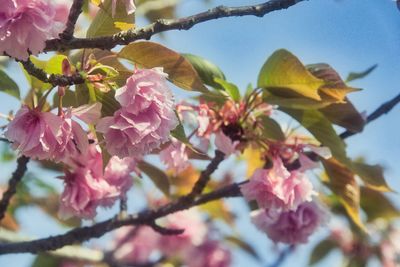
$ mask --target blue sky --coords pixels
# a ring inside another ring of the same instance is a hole
[[[201,55],[218,65],[224,72],[229,80],[244,89],[249,82],[255,84],[259,70],[268,56],[278,49],[285,48],[299,57],[305,64],[322,62],[329,63],[344,77],[351,71],[361,71],[374,64],[378,64],[378,68],[367,78],[354,82],[351,86],[363,88],[363,91],[352,94],[350,99],[360,111],[372,112],[381,103],[400,93],[400,12],[392,0],[310,0],[285,10],[274,12],[263,18],[252,17],[230,18],[207,22],[196,26],[189,31],[169,32],[163,39],[156,38],[152,41],[158,41],[177,51]],[[383,164],[388,182],[396,191],[400,191],[400,166],[398,162],[400,149],[399,124],[400,108],[396,107],[392,112],[367,126],[363,133],[348,139],[348,151],[351,156],[363,156],[371,163]],[[253,243],[262,255],[265,262],[272,262],[276,255],[270,251],[270,244],[265,237],[258,232],[249,224],[246,211],[236,199],[230,203],[241,210],[240,226],[245,230],[246,240]],[[25,221],[22,229],[28,233],[43,236],[56,233],[60,229],[47,221],[44,217],[26,222],[27,218],[34,216],[34,210],[28,210],[19,217]],[[281,266],[307,266],[309,246],[302,246]],[[201,0],[184,0],[178,11],[181,16],[197,13],[207,8]],[[15,262],[16,266],[24,266],[31,257],[11,256],[2,256],[0,260],[0,266],[5,266],[11,262]],[[7,97],[0,97],[0,113],[7,113],[10,108],[16,108],[19,104]],[[235,266],[257,267],[261,265],[240,254],[235,259]],[[214,0],[212,5],[221,4],[232,6],[254,4],[262,1],[244,1],[234,0],[220,1]],[[338,266],[337,257],[333,256],[321,266]],[[7,166],[6,171],[2,172],[1,179],[7,179],[12,170],[12,166]],[[323,235],[324,231],[312,238],[312,243]],[[13,76],[22,82],[21,76],[15,72]],[[392,196],[396,203],[400,204],[398,196]],[[27,83],[21,82],[22,87]]]

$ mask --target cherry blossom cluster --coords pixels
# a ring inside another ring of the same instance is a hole
[[[19,60],[27,60],[30,54],[36,55],[44,50],[46,40],[59,37],[59,35],[65,28],[68,17],[69,8],[72,1],[29,0],[3,0],[0,9],[0,55],[6,54]],[[127,14],[135,13],[136,7],[133,0],[123,0]],[[112,0],[112,16],[115,16],[117,4],[117,0]]]
[[[160,221],[160,224],[169,229],[185,229],[184,233],[177,235],[162,235],[154,231],[150,226],[129,227],[125,227],[118,230],[112,246],[116,259],[125,264],[144,264],[156,261],[163,256],[177,260],[186,266],[193,267],[202,267],[206,266],[213,267],[228,267],[231,263],[231,255],[229,250],[219,242],[211,237],[216,233],[212,233],[209,226],[204,223],[200,212],[194,208],[189,210],[178,212],[167,216]]]
[[[253,223],[262,231],[266,233],[274,242],[281,242],[291,244],[306,243],[309,237],[320,225],[325,223],[327,219],[327,212],[317,198],[317,193],[307,175],[306,171],[320,167],[315,160],[315,156],[327,159],[332,156],[328,148],[312,144],[308,140],[300,138],[292,138],[285,141],[263,140],[269,148],[265,152],[266,167],[255,170],[248,183],[241,186],[242,195],[249,201],[256,201],[260,210],[253,211],[251,215]],[[259,116],[271,116],[273,107],[256,100],[251,104],[243,100],[238,102],[229,99],[220,107],[216,103],[204,101],[197,105],[182,103],[176,106],[182,121],[193,125],[193,135],[197,141],[195,148],[206,153],[213,135],[215,147],[227,156],[241,153],[251,142],[256,140],[249,129],[258,123]],[[188,161],[190,150],[187,145],[177,140],[173,140],[169,146],[160,153],[161,160],[166,164],[167,168],[176,174],[191,166]]]
[[[306,148],[321,157],[328,158],[330,157],[329,149],[312,145],[297,144],[297,140],[294,144],[275,144],[270,146],[270,150],[268,151],[272,166],[258,169],[253,174],[248,183],[241,186],[241,191],[244,197],[249,201],[255,201],[260,209],[251,213],[253,223],[262,231],[266,233],[271,240],[290,244],[306,243],[309,237],[321,224],[325,223],[327,216],[326,211],[316,198],[317,194],[305,172],[310,169],[317,167],[315,162],[308,157],[304,152]],[[299,162],[298,166],[294,166],[295,162]]]
[[[88,219],[95,217],[97,206],[109,207],[118,199],[123,197],[132,184],[131,172],[138,172],[136,164],[143,156],[169,139],[169,133],[177,126],[177,119],[174,110],[172,94],[166,83],[166,76],[161,69],[150,69],[148,70],[137,70],[128,79],[126,85],[116,91],[116,99],[121,104],[121,108],[115,112],[113,117],[101,117],[101,104],[97,103],[84,105],[76,108],[68,108],[60,109],[57,115],[49,111],[42,111],[43,106],[39,105],[34,108],[23,106],[8,125],[4,135],[13,143],[13,147],[26,156],[40,160],[48,160],[63,163],[65,175],[63,178],[65,185],[64,191],[61,196],[61,202],[60,215],[65,218],[73,215]],[[108,162],[103,162],[103,154],[96,136],[99,132],[104,133],[103,137],[108,154],[112,156]],[[97,132],[84,130],[83,125],[97,125]]]

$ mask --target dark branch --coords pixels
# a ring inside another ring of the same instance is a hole
[[[61,75],[55,74],[48,74],[43,70],[38,68],[29,60],[27,61],[20,61],[21,63],[29,74],[44,82],[52,84],[54,86],[67,86],[77,84],[81,84],[85,82],[85,80],[82,76],[78,74],[74,74],[70,76]]]
[[[218,150],[216,150],[215,155],[215,156],[212,160],[208,166],[208,168],[202,172],[199,178],[196,182],[192,189],[192,190],[188,196],[188,198],[194,199],[196,196],[202,193],[207,184],[210,179],[210,175],[217,169],[219,165],[224,159],[225,154]]]
[[[29,161],[29,157],[21,156],[17,161],[17,168],[13,173],[11,179],[10,179],[8,184],[9,184],[7,191],[5,191],[2,198],[0,202],[0,222],[4,217],[4,216],[9,204],[12,197],[16,192],[16,188],[19,183],[23,177],[27,169],[27,165]]]
[[[400,103],[400,94],[399,94],[392,99],[384,103],[380,106],[373,112],[367,117],[366,124],[367,124],[378,118],[383,115],[388,113],[389,112],[399,103]],[[348,130],[340,134],[341,139],[345,139],[358,133],[359,132],[352,132]]]
[[[47,40],[45,51],[62,51],[71,49],[90,48],[111,49],[118,45],[126,45],[137,40],[149,40],[154,35],[163,32],[174,30],[188,30],[197,24],[208,21],[226,17],[241,16],[253,16],[262,17],[271,12],[288,8],[305,0],[271,0],[261,4],[249,6],[231,7],[219,6],[202,13],[178,19],[160,19],[153,23],[142,28],[125,31],[109,36],[90,38],[73,38],[69,40],[59,39]]]
[[[152,227],[153,230],[163,235],[178,235],[184,233],[185,230],[183,229],[172,229],[163,227],[159,225],[155,222],[153,222],[148,226]]]
[[[69,40],[73,38],[73,35],[76,23],[79,16],[82,12],[83,2],[83,0],[74,0],[69,13],[68,19],[65,30],[59,35],[60,38],[64,40]]]

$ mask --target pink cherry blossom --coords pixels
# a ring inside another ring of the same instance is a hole
[[[133,179],[132,181],[131,173],[134,172],[138,173],[137,163],[134,159],[129,157],[121,159],[113,155],[109,161],[105,169],[104,175],[104,179],[111,185],[117,188],[117,190],[121,195],[125,195],[132,185]]]
[[[231,265],[231,252],[227,249],[221,246],[221,244],[214,240],[208,240],[200,246],[196,247],[189,252],[186,256],[185,261],[188,267],[227,267]]]
[[[4,134],[6,138],[13,142],[13,148],[19,150],[23,155],[41,160],[46,159],[50,159],[54,156],[56,147],[61,141],[61,137],[62,133],[61,126],[63,124],[63,120],[59,117],[49,112],[42,112],[36,109],[31,109],[24,105],[16,114],[13,120],[8,124],[6,132]]]
[[[116,111],[113,117],[105,117],[101,119],[97,125],[97,131],[103,133],[106,143],[106,147],[109,153],[121,157],[140,157],[150,152],[168,140],[170,131],[174,129],[178,123],[174,110],[173,99],[172,94],[166,83],[166,76],[159,68],[147,70],[136,70],[132,76],[127,79],[126,85],[116,91],[116,99],[121,104],[122,108]]]
[[[162,161],[167,167],[168,169],[173,171],[176,174],[180,173],[188,167],[190,166],[186,145],[184,143],[180,142],[174,138],[173,137],[171,144],[160,152],[160,157]]]
[[[61,218],[68,218],[74,215],[83,218],[88,219],[93,218],[96,214],[96,210],[101,201],[111,195],[113,197],[118,193],[102,178],[102,167],[103,163],[100,148],[96,145],[92,144],[85,154],[81,154],[77,157],[71,158],[71,163],[70,161],[72,171],[67,170],[64,179],[65,187],[60,199],[61,203],[59,214]]]
[[[89,143],[86,132],[83,129],[77,122],[72,119],[72,110],[68,109],[65,113],[60,116],[63,121],[61,128],[62,133],[60,138],[60,142],[56,145],[53,157],[56,161],[62,161],[66,163],[70,160],[70,158],[79,156],[79,154],[86,153]]]
[[[47,39],[54,38],[61,32],[64,26],[62,22],[57,20],[56,5],[46,0],[3,0],[0,6],[0,54],[4,53],[21,60],[28,60],[29,52],[35,55],[42,51],[45,47],[45,42]]]
[[[294,211],[292,210],[280,213],[281,214],[271,216],[268,211],[263,209],[252,212],[252,222],[256,225],[258,229],[266,233],[271,240],[275,242],[279,242],[291,244],[307,243],[309,235],[313,234],[320,225],[326,222],[326,212],[320,205],[313,201],[314,202],[306,202],[302,204]]]
[[[237,150],[236,148],[239,143],[239,141],[233,141],[221,131],[219,131],[215,136],[215,144],[218,150],[219,150],[224,153],[226,157],[230,155],[235,153]]]
[[[331,230],[330,239],[331,239],[336,242],[342,251],[346,254],[350,254],[352,251],[354,247],[355,241],[353,237],[353,234],[349,228],[342,225],[341,226],[337,226],[332,228]]]
[[[207,226],[203,221],[197,209],[193,209],[178,212],[167,216],[161,223],[164,226],[170,229],[183,229],[184,231],[182,234],[170,236],[165,235],[161,237],[160,244],[160,248],[163,253],[170,256],[179,254],[184,255],[191,246],[197,246],[201,244],[204,240],[206,236],[207,232]]]
[[[398,267],[399,265],[400,251],[400,244],[399,240],[400,236],[400,230],[395,228],[394,229],[390,229],[390,230],[387,234],[387,236],[383,239],[379,245],[383,267]]]
[[[125,227],[119,228],[116,232],[115,240],[113,240],[112,249],[114,252],[114,257],[119,261],[123,263],[130,264],[141,264],[150,262],[150,257],[153,252],[157,250],[159,242],[161,235],[155,232],[152,228],[145,226],[139,227]]]
[[[300,204],[306,201],[311,201],[312,196],[316,194],[313,190],[312,184],[303,173],[296,171],[288,172],[280,158],[275,158],[273,161],[273,167],[270,169],[257,169],[254,173],[249,182],[241,186],[241,191],[244,197],[249,201],[256,200],[259,206],[259,207],[269,209],[281,211],[296,210]]]
[[[65,183],[65,187],[61,197],[61,204],[59,214],[61,218],[65,219],[74,215],[82,218],[89,219],[93,218],[96,214],[96,210],[99,204],[99,203],[110,190],[110,186],[100,177],[94,177],[90,169],[86,168],[81,168],[71,173],[67,172],[64,179]]]
[[[95,144],[91,144],[85,153],[81,153],[75,157],[71,157],[68,163],[71,170],[67,170],[64,179],[65,187],[61,197],[60,217],[67,218],[73,215],[87,219],[93,218],[96,214],[96,210],[98,206],[108,207],[114,204],[115,201],[125,195],[126,191],[132,186],[132,180],[129,174],[135,170],[136,164],[131,158],[120,159],[116,157],[112,157],[106,167],[103,176],[103,163],[101,151],[99,146]]]

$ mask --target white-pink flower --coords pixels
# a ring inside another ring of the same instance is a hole
[[[47,39],[54,38],[62,31],[64,27],[63,23],[58,20],[56,5],[46,0],[3,0],[0,6],[0,55],[4,53],[21,60],[28,60],[29,52],[36,55],[45,48],[45,42]]]
[[[65,187],[61,197],[60,217],[67,218],[74,215],[82,218],[89,219],[93,218],[96,214],[96,210],[98,206],[109,207],[118,199],[124,196],[132,184],[130,173],[135,170],[136,164],[131,158],[120,159],[116,157],[112,157],[107,165],[103,175],[103,162],[100,147],[96,144],[91,144],[85,153],[80,154],[75,157],[71,157],[68,164],[71,169],[67,171],[64,179]]]
[[[315,232],[320,225],[325,223],[327,218],[327,212],[317,203],[313,201],[311,202],[306,202],[300,205],[295,211],[291,210],[276,214],[271,215],[270,211],[262,209],[252,212],[251,217],[252,217],[252,221],[258,229],[266,233],[271,240],[275,242],[280,242],[290,244],[306,243],[308,241],[308,237]]]
[[[153,252],[157,251],[158,246],[161,235],[157,233],[151,228],[147,226],[142,226],[138,227],[124,227],[120,228],[116,231],[116,235],[112,245],[112,249],[114,252],[114,257],[119,261],[123,263],[130,264],[141,264],[150,262],[150,257]]]
[[[172,140],[171,144],[160,152],[160,157],[162,161],[167,167],[168,169],[173,171],[176,175],[177,174],[181,172],[186,169],[190,165],[187,150],[187,146],[183,143],[179,141],[174,138],[172,138]]]
[[[62,133],[60,138],[60,142],[56,145],[53,157],[56,161],[62,161],[68,163],[70,159],[78,156],[87,152],[89,142],[87,137],[87,133],[83,129],[77,122],[72,119],[72,109],[68,109],[62,116],[60,116],[63,121],[61,128]]]
[[[162,252],[169,256],[174,255],[184,255],[190,247],[200,245],[205,239],[208,230],[206,225],[203,221],[198,210],[191,208],[193,209],[178,212],[169,215],[162,220],[162,225],[170,229],[181,229],[185,231],[182,234],[169,236],[165,235],[161,237],[160,244],[160,248]]]
[[[219,131],[215,136],[215,144],[217,148],[217,149],[224,153],[226,157],[227,157],[232,154],[236,153],[237,149],[236,150],[237,145],[238,147],[239,141],[232,141],[230,137],[226,136],[222,131]]]
[[[117,90],[115,97],[122,107],[114,113],[114,117],[105,117],[101,119],[97,125],[97,130],[103,134],[108,152],[121,158],[126,157],[141,157],[156,148],[169,139],[169,133],[177,126],[178,122],[174,109],[172,94],[166,83],[166,75],[158,68],[152,69],[136,70],[132,76],[128,78],[125,86]]]
[[[228,249],[224,247],[218,242],[214,240],[208,240],[201,245],[192,249],[190,252],[185,255],[185,262],[188,267],[228,267],[231,265],[232,257],[231,253]]]
[[[301,203],[312,200],[312,196],[316,194],[311,183],[303,173],[296,171],[289,172],[282,163],[281,159],[277,157],[273,161],[273,167],[270,169],[257,169],[254,173],[249,182],[241,186],[241,191],[244,197],[249,201],[256,200],[260,208],[262,208],[280,211],[296,210]]]
[[[133,181],[131,175],[132,172],[138,173],[139,172],[137,168],[137,163],[134,159],[129,157],[121,159],[113,155],[110,159],[105,169],[104,174],[104,179],[111,185],[117,188],[117,190],[120,194],[120,195],[124,196],[131,187]]]
[[[13,143],[13,148],[18,150],[25,156],[40,160],[53,158],[56,151],[56,147],[61,141],[62,132],[61,127],[63,120],[59,117],[49,112],[42,112],[36,109],[31,109],[24,105],[16,114],[13,120],[8,124],[6,132],[4,133],[5,137]]]
[[[95,177],[89,168],[80,168],[72,172],[67,172],[64,178],[65,183],[65,187],[61,197],[61,204],[59,214],[62,219],[66,219],[72,216],[75,216],[86,219],[92,219],[96,214],[96,210],[100,203],[112,190],[108,183],[101,179],[101,177]]]

